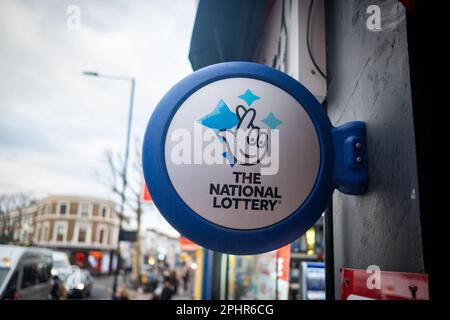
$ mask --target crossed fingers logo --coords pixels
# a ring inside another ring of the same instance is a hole
[[[236,108],[236,114],[239,120],[236,129],[223,130],[218,132],[218,136],[223,138],[227,146],[228,151],[230,152],[237,162],[243,165],[254,165],[260,162],[261,159],[266,155],[268,148],[268,136],[267,132],[262,132],[260,127],[254,125],[256,113],[255,109],[251,108],[246,109],[244,106],[240,105]]]
[[[223,99],[220,100],[216,107],[211,113],[199,120],[202,125],[214,130],[221,142],[225,144],[223,156],[228,160],[231,166],[238,164],[246,166],[255,165],[259,163],[267,165],[265,158],[268,158],[269,148],[269,142],[273,145],[271,130],[277,129],[277,127],[283,123],[271,112],[260,122],[269,128],[262,128],[256,123],[257,107],[261,104],[260,100],[254,107],[254,102],[261,99],[249,89],[237,98],[246,102],[247,107],[240,104],[236,107],[235,112],[230,109]]]

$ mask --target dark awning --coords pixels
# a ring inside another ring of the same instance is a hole
[[[262,30],[265,18],[268,14],[273,0],[200,0],[199,3],[190,46],[189,59],[194,70],[216,63],[230,61],[250,61]]]

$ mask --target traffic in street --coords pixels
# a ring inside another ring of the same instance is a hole
[[[141,278],[136,280],[131,277],[127,268],[122,268],[117,275],[116,292],[113,291],[115,278],[113,274],[98,274],[93,276],[89,268],[72,264],[67,254],[62,251],[53,251],[48,249],[36,247],[27,247],[11,245],[0,245],[0,299],[7,300],[13,299],[30,300],[30,299],[43,300],[49,299],[54,300],[76,299],[105,300],[167,300],[181,298],[190,300],[191,296],[186,289],[189,287],[186,277],[180,277],[180,269],[171,269],[168,264],[161,261],[155,266],[141,267]]]

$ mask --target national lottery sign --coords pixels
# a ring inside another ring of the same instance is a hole
[[[218,64],[198,70],[175,85],[163,98],[153,113],[146,130],[142,152],[144,175],[154,202],[167,221],[185,237],[209,249],[232,254],[254,254],[277,249],[301,236],[321,217],[335,187],[348,194],[363,194],[367,187],[367,166],[364,123],[357,121],[348,123],[336,128],[332,126],[322,106],[310,92],[297,81],[284,73],[260,64],[245,62],[231,62]]]

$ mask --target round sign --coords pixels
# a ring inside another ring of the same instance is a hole
[[[167,221],[184,236],[209,249],[234,254],[253,254],[273,250],[294,240],[308,230],[322,214],[333,189],[332,177],[333,157],[332,151],[331,125],[321,105],[310,92],[294,79],[279,71],[262,65],[244,62],[233,62],[214,65],[195,72],[175,85],[163,98],[153,113],[146,131],[143,148],[143,165],[145,178],[154,202]]]
[[[319,140],[312,121],[301,104],[285,91],[271,84],[257,79],[241,78],[229,78],[212,82],[199,89],[183,102],[171,120],[166,137],[165,146],[165,162],[170,180],[177,193],[190,208],[208,221],[224,227],[246,230],[263,228],[282,221],[296,211],[306,200],[314,186],[319,169],[320,157]],[[255,134],[256,143],[262,144],[262,148],[253,148],[247,140],[247,135]],[[249,152],[254,151],[255,159],[251,165],[246,163],[245,150],[246,146]],[[242,137],[238,136],[238,126],[241,130]],[[199,147],[194,149],[194,143],[198,143]],[[243,130],[249,127],[253,129]],[[188,151],[180,155],[184,150]]]

